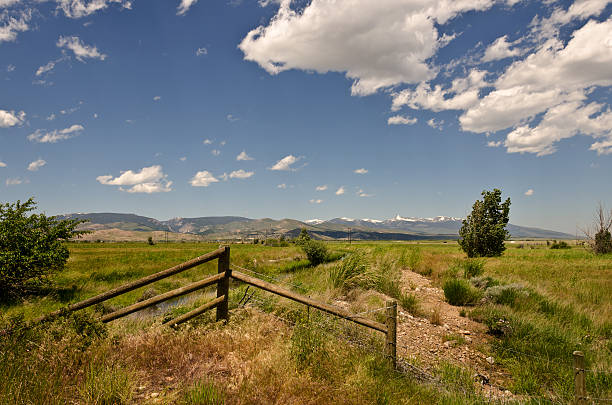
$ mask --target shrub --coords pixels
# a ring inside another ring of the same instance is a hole
[[[474,277],[482,275],[484,272],[484,266],[485,262],[483,260],[475,259],[470,259],[463,261],[460,265],[464,271],[464,278],[468,279]]]
[[[417,298],[415,294],[407,294],[401,293],[398,299],[400,306],[410,313],[417,316],[420,312],[420,306]]]
[[[147,240],[148,244],[151,245],[155,245],[154,241],[153,240],[152,236],[149,236]]]
[[[476,303],[480,297],[480,292],[470,285],[468,281],[463,279],[451,278],[444,283],[443,288],[446,299],[452,305],[458,306],[469,305]]]
[[[518,284],[514,283],[513,284],[503,285],[499,285],[488,288],[485,293],[485,301],[492,302],[498,304],[502,304],[511,306],[515,303],[518,298],[522,297],[526,298],[529,294],[527,290],[522,286]]]
[[[472,211],[463,222],[463,224],[459,232],[460,237],[458,242],[463,250],[467,253],[468,257],[485,257],[500,256],[505,249],[504,240],[510,235],[506,229],[509,219],[510,198],[501,203],[501,192],[498,188],[491,191],[482,191],[483,200],[476,200],[473,206]]]
[[[564,241],[556,242],[555,240],[554,242],[550,247],[550,249],[569,249],[572,247]]]
[[[27,214],[36,208],[35,201],[31,198],[24,203],[19,202],[0,204],[0,301],[22,297],[34,288],[39,288],[48,282],[48,276],[52,273],[63,269],[70,253],[63,242],[86,232],[74,230],[78,225],[86,221],[68,220],[57,220],[53,217],[48,217],[43,214]]]
[[[186,405],[220,405],[225,404],[225,395],[213,382],[205,381],[200,381],[193,385],[184,396],[183,403]]]
[[[477,276],[479,277],[474,277],[470,279],[470,281],[474,287],[478,288],[482,290],[485,290],[493,286],[499,285],[499,281],[489,276]]]
[[[326,245],[322,241],[308,240],[302,244],[302,248],[311,264],[315,266],[325,262],[328,253]]]
[[[302,228],[300,233],[296,239],[295,240],[295,244],[298,245],[302,246],[303,245],[307,242],[311,240],[311,238],[306,229],[304,228]]]

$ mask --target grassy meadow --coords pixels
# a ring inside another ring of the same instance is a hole
[[[0,403],[56,404],[169,403],[196,404],[322,404],[335,403],[356,404],[483,403],[488,401],[473,381],[471,371],[456,364],[440,364],[435,373],[436,383],[420,381],[411,374],[395,372],[382,357],[383,336],[344,321],[337,321],[284,299],[231,283],[229,324],[215,323],[213,310],[175,331],[160,323],[205,303],[214,293],[214,287],[153,311],[144,311],[104,325],[96,320],[100,315],[216,273],[216,260],[53,322],[29,329],[18,326],[43,314],[216,249],[219,245],[206,243],[162,243],[152,246],[138,242],[122,243],[70,243],[70,258],[65,270],[54,277],[55,286],[22,302],[0,307]],[[596,257],[581,247],[554,251],[541,244],[512,243],[501,257],[480,260],[476,266],[482,274],[467,274],[468,262],[455,241],[443,242],[399,243],[388,242],[326,243],[330,254],[325,263],[312,267],[299,246],[280,247],[240,244],[231,245],[231,263],[264,279],[325,302],[343,301],[355,314],[380,309],[390,297],[398,301],[401,310],[427,320],[417,292],[402,284],[402,272],[418,272],[442,289],[451,279],[465,284],[473,299],[461,312],[486,326],[492,340],[478,349],[496,358],[496,366],[509,375],[507,388],[517,403],[570,403],[573,397],[572,351],[584,351],[588,368],[586,389],[593,398],[612,398],[612,255]],[[380,310],[363,315],[382,321]]]

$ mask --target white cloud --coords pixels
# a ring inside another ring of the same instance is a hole
[[[18,178],[7,178],[5,182],[5,185],[8,186],[14,185],[18,185],[23,183],[23,180],[22,180]]]
[[[481,62],[487,62],[504,59],[510,57],[518,56],[521,54],[521,50],[518,48],[509,49],[512,43],[507,42],[507,35],[498,38],[487,48]]]
[[[0,128],[7,128],[12,127],[18,125],[22,125],[24,122],[26,114],[22,111],[19,112],[2,110],[0,108]]]
[[[296,157],[292,155],[288,155],[280,160],[275,164],[271,167],[268,169],[278,171],[282,171],[297,170],[291,167],[291,165],[292,165],[301,159],[301,157]]]
[[[205,171],[200,171],[196,173],[192,179],[190,180],[190,184],[195,187],[207,187],[211,184],[220,181],[212,175],[209,171],[203,170]]]
[[[51,121],[55,120],[56,116],[54,113],[51,113],[47,118],[46,116],[46,120]]]
[[[7,167],[6,163],[5,163],[1,161],[0,162],[0,167]]]
[[[177,9],[177,15],[185,15],[190,8],[195,4],[196,4],[198,0],[181,0],[181,1]]]
[[[32,172],[37,171],[42,167],[46,165],[47,162],[46,161],[42,159],[38,159],[38,160],[32,162],[28,165],[27,170]]]
[[[213,149],[212,151],[211,149],[211,154],[215,156],[219,156],[221,153],[221,151],[217,149]]]
[[[131,193],[146,193],[148,194],[160,192],[167,192],[171,191],[172,181],[168,181],[160,165],[155,165],[143,168],[137,172],[130,170],[126,171],[122,171],[120,176],[114,178],[110,175],[99,176],[95,179],[103,185],[111,185],[120,186],[119,190]],[[128,186],[128,188],[123,188],[123,186]]]
[[[326,185],[322,185],[320,186],[316,186],[316,191],[324,191],[328,189],[328,186]]]
[[[416,123],[417,122],[417,118],[413,118],[405,116],[399,115],[394,115],[396,116],[389,117],[387,121],[388,125],[412,125]]]
[[[57,8],[62,10],[67,18],[81,18],[105,9],[111,4],[118,4],[124,9],[131,9],[131,1],[127,0],[56,0],[58,4]]]
[[[0,0],[0,8],[5,8],[13,5],[18,3],[21,0]]]
[[[84,129],[83,125],[75,124],[67,128],[60,130],[54,130],[50,132],[46,132],[43,130],[36,130],[33,134],[28,135],[27,139],[33,142],[42,143],[56,143],[59,141],[66,140],[80,135]]]
[[[12,64],[8,64],[10,65],[7,65],[7,69],[6,69],[9,73],[14,71],[16,70],[16,66]]]
[[[63,60],[63,58],[58,58],[60,59],[50,61],[46,64],[41,66],[36,70],[35,74],[36,76],[40,76],[51,71],[55,68],[55,65]]]
[[[196,56],[208,55],[208,51],[207,48],[203,47],[201,47],[196,50]]]
[[[530,196],[534,194],[534,190],[533,189],[529,189],[523,194],[526,196]]]
[[[236,158],[237,161],[247,161],[254,160],[252,157],[248,156],[248,154],[243,150]]]
[[[433,118],[431,118],[431,119],[427,121],[427,125],[435,129],[437,129],[441,131],[443,128],[444,120],[436,120]]]
[[[373,195],[374,194],[369,194],[365,193],[362,189],[359,189],[357,193],[358,196],[364,198],[372,197]]]
[[[183,162],[187,160],[187,157],[183,156],[184,157],[180,157],[179,160]]]
[[[61,48],[65,48],[73,52],[77,60],[84,62],[84,60],[89,58],[94,59],[104,60],[108,55],[103,54],[98,51],[97,47],[84,44],[77,36],[73,36],[69,37],[60,36],[57,42],[57,46]]]
[[[224,146],[226,143],[225,139],[223,142],[222,140],[219,144],[220,146]]]
[[[282,189],[286,189],[287,187],[288,186],[284,183],[277,185],[277,188]]]
[[[321,73],[334,72],[345,72],[347,77],[353,80],[352,95],[365,95],[403,83],[416,83],[434,78],[436,72],[427,61],[450,39],[439,36],[436,24],[443,24],[460,13],[471,10],[484,10],[495,4],[494,0],[470,1],[466,0],[450,1],[445,0],[427,1],[383,0],[377,2],[370,0],[357,0],[341,2],[333,0],[316,0],[301,9],[291,9],[292,0],[282,0],[277,13],[267,26],[260,26],[249,32],[239,45],[245,59],[256,62],[270,74],[275,74],[292,69],[299,69]]]
[[[203,144],[208,145],[212,144],[212,140],[208,139],[205,139],[203,142]]]
[[[320,204],[324,201],[320,199],[311,199],[309,202],[312,204]]]
[[[227,120],[231,122],[235,122],[239,120],[239,118],[231,114],[228,114],[226,117]]]
[[[252,177],[255,173],[251,171],[252,172],[248,172],[242,169],[240,169],[236,171],[232,171],[229,175],[230,178],[245,179]]]
[[[339,187],[335,193],[337,195],[341,195],[345,194],[345,190],[344,186],[340,186],[342,187]]]
[[[361,168],[354,170],[354,173],[359,174],[364,174],[368,173],[368,170],[364,168]]]
[[[0,36],[0,42],[11,42],[16,40],[18,32],[23,32],[29,29],[28,23],[31,18],[31,10],[21,11],[18,15],[10,15],[5,11],[4,13],[0,13],[0,25]]]
[[[154,101],[158,101],[161,100],[161,96],[154,96],[153,99]]]
[[[503,142],[501,141],[489,141],[488,143],[487,141],[487,146],[490,147],[499,147],[503,145]]]

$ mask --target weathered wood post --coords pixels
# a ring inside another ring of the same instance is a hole
[[[397,340],[397,301],[390,301],[386,303],[386,323],[387,329],[385,345],[385,356],[391,360],[394,368],[396,368],[397,362],[396,352]]]
[[[224,250],[220,255],[218,259],[218,273],[224,273],[225,277],[218,282],[217,287],[217,298],[225,296],[225,299],[220,303],[219,303],[216,309],[216,320],[218,321],[223,319],[227,322],[229,319],[228,305],[229,289],[229,284],[231,275],[230,262],[230,247],[225,245]]]
[[[573,361],[575,381],[575,399],[574,404],[579,405],[586,405],[587,403],[586,381],[585,378],[585,365],[584,356],[583,352],[579,351],[573,351]]]

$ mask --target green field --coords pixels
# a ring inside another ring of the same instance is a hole
[[[0,344],[0,403],[296,403],[353,403],[480,403],[490,399],[472,380],[472,370],[459,363],[440,362],[432,366],[435,383],[421,381],[412,373],[395,372],[382,357],[382,336],[259,291],[244,308],[238,304],[254,290],[233,282],[230,297],[231,318],[228,324],[215,323],[212,311],[176,331],[161,325],[161,321],[185,312],[208,300],[212,291],[193,295],[170,306],[121,319],[104,326],[94,319],[104,313],[216,273],[216,260],[64,318],[32,329],[13,328],[46,313],[216,249],[218,245],[203,243],[174,243],[151,246],[144,243],[72,243],[67,269],[53,277],[56,287],[20,303],[1,307]],[[568,403],[573,399],[572,351],[583,350],[587,364],[587,390],[592,398],[612,398],[612,255],[596,256],[581,247],[553,251],[544,245],[510,244],[502,257],[485,259],[481,283],[502,285],[488,289],[471,287],[478,300],[463,309],[462,314],[487,326],[487,340],[476,349],[496,358],[495,365],[515,403]],[[440,288],[451,278],[464,279],[465,257],[455,242],[387,243],[329,243],[329,262],[312,267],[298,246],[231,245],[231,263],[246,269],[252,274],[323,302],[344,302],[353,313],[380,308],[391,297],[399,302],[401,310],[426,321],[429,317],[418,292],[403,283],[402,273],[419,272]],[[411,359],[415,367],[424,366],[425,360]],[[379,311],[365,315],[380,321]]]

